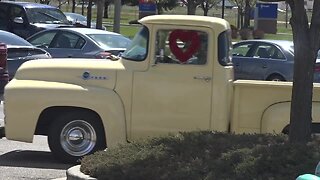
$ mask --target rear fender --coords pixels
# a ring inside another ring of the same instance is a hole
[[[261,122],[261,133],[283,133],[288,131],[288,127],[290,122],[290,114],[291,102],[280,102],[282,103],[277,103],[270,106],[264,111]],[[320,122],[320,102],[314,101],[312,104],[312,114],[313,132],[317,129],[314,127],[318,127]]]

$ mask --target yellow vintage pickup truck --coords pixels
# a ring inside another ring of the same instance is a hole
[[[227,21],[213,17],[177,15],[156,15],[146,17],[140,20],[142,27],[134,38],[130,47],[123,53],[121,58],[113,58],[109,60],[63,59],[30,61],[22,65],[17,72],[13,80],[6,86],[4,95],[5,101],[4,107],[5,115],[5,135],[7,139],[32,143],[34,135],[48,135],[48,144],[53,154],[62,161],[75,161],[83,156],[104,148],[142,138],[162,135],[181,131],[208,130],[241,133],[288,133],[292,82],[276,82],[243,80],[233,81],[233,68],[229,53],[230,47],[230,27]],[[319,131],[316,125],[320,119],[320,84],[314,84],[313,116],[314,131]]]

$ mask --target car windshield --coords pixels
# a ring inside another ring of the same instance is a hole
[[[121,35],[113,34],[87,34],[89,37],[97,43],[103,48],[126,48],[130,45],[131,41],[130,39],[125,37]]]
[[[294,53],[294,46],[292,44],[289,49],[289,50],[293,55]]]
[[[289,49],[290,53],[292,53],[293,56],[294,54],[294,45],[292,45],[294,44],[290,45]],[[317,59],[320,59],[320,49],[317,54]]]
[[[26,11],[28,18],[31,23],[48,23],[65,24],[69,24],[69,22],[65,16],[59,9],[51,8],[27,8]]]
[[[33,46],[30,43],[18,36],[12,35],[8,33],[4,32],[5,33],[0,32],[0,42],[2,42],[8,45],[26,46]]]
[[[84,16],[76,14],[67,14],[66,12],[67,19],[73,21],[87,21],[87,18]]]
[[[134,61],[142,61],[146,58],[147,54],[148,41],[149,35],[149,31],[147,27],[143,27],[135,36],[131,44],[122,55],[123,58]]]

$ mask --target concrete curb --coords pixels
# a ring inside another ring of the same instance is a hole
[[[68,169],[66,173],[67,176],[67,180],[97,180],[97,179],[84,174],[80,171],[80,166],[82,165],[78,165],[74,166]]]

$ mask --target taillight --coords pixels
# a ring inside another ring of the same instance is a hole
[[[0,43],[0,68],[5,69],[7,69],[7,48],[6,44],[2,43]]]
[[[314,70],[314,72],[320,72],[320,64],[316,64]]]
[[[9,80],[9,76],[7,68],[7,48],[6,44],[2,43],[0,43],[0,81],[2,81],[3,83],[3,81],[7,83]]]
[[[97,56],[94,56],[98,59],[106,59],[112,55],[110,52],[102,51],[104,52],[101,52],[95,55]]]

